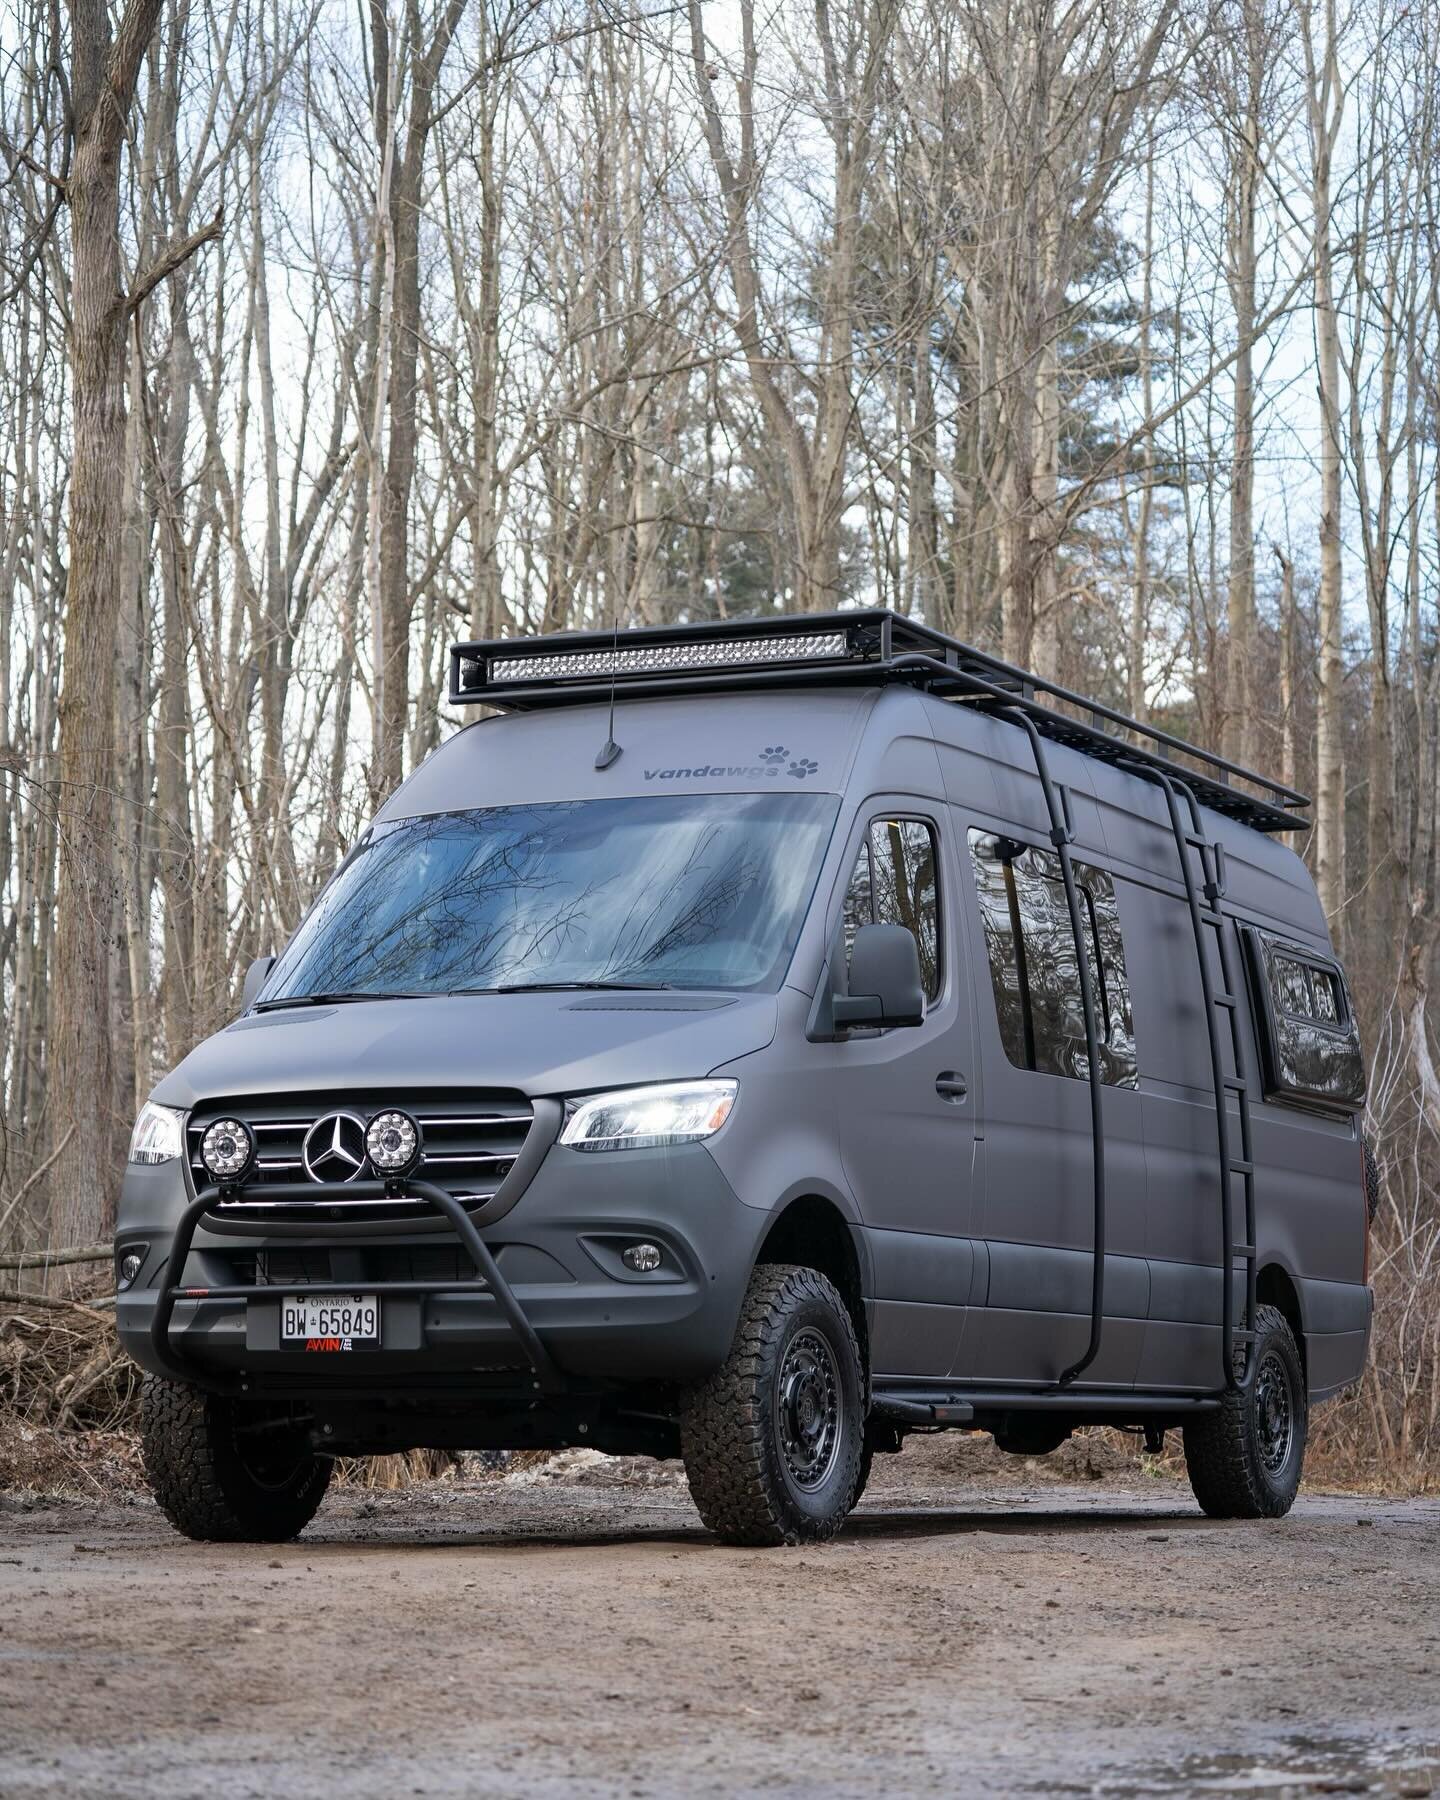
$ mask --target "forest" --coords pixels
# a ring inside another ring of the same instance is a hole
[[[1365,1382],[1316,1421],[1322,1455],[1358,1478],[1408,1483],[1440,1476],[1440,1088],[1428,1004],[1436,966],[1440,604],[1440,0],[418,0],[12,0],[0,32],[0,1285],[39,1283],[36,1257],[105,1237],[134,1116],[159,1074],[235,1013],[248,960],[280,946],[384,796],[460,719],[445,706],[446,649],[455,639],[886,604],[1312,794],[1311,825],[1292,840],[1311,865],[1360,1010],[1370,1070],[1367,1128],[1385,1177],[1371,1256],[1378,1322]]]

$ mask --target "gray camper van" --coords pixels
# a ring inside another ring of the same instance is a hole
[[[121,1339],[144,1371],[145,1464],[160,1503],[179,1530],[199,1539],[284,1539],[306,1526],[340,1453],[561,1446],[682,1457],[701,1517],[725,1541],[767,1545],[828,1537],[858,1500],[873,1456],[936,1428],[988,1431],[1005,1451],[1043,1455],[1089,1421],[1183,1436],[1192,1485],[1207,1513],[1252,1518],[1285,1513],[1300,1481],[1309,1407],[1358,1378],[1371,1315],[1362,1060],[1353,1008],[1309,874],[1280,835],[1303,824],[1304,797],[886,611],[874,611],[461,645],[452,652],[450,700],[489,711],[438,749],[382,808],[281,954],[252,967],[242,1014],[163,1079],[135,1125],[115,1244]]]

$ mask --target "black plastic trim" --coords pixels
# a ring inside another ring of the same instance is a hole
[[[1218,1411],[1222,1403],[1219,1395],[1181,1394],[1160,1391],[1075,1389],[1019,1390],[961,1387],[942,1389],[878,1386],[872,1395],[872,1409],[880,1415],[901,1422],[944,1425],[973,1423],[982,1415],[1019,1411],[1059,1416],[1078,1415],[1123,1421],[1152,1416],[1179,1416]]]

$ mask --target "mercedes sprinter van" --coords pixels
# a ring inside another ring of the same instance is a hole
[[[280,953],[251,967],[242,1013],[161,1080],[135,1126],[115,1239],[119,1334],[144,1371],[144,1458],[159,1504],[196,1539],[282,1539],[302,1530],[322,1499],[334,1457],[409,1449],[559,1447],[682,1458],[701,1517],[726,1542],[768,1545],[829,1537],[856,1503],[874,1454],[940,1427],[988,1431],[1004,1450],[1042,1455],[1086,1422],[1182,1433],[1193,1489],[1207,1513],[1247,1519],[1286,1512],[1300,1480],[1309,1408],[1361,1374],[1370,1322],[1363,1064],[1354,1010],[1309,873],[1282,835],[1303,825],[1303,796],[891,613],[879,610],[462,645],[452,651],[450,700],[487,713],[441,745],[384,805]]]

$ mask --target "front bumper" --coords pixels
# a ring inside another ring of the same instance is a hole
[[[142,1248],[140,1275],[116,1300],[121,1344],[144,1369],[227,1390],[363,1388],[404,1394],[439,1376],[534,1394],[586,1391],[622,1383],[689,1383],[714,1369],[727,1354],[766,1215],[738,1200],[703,1145],[661,1150],[587,1154],[552,1145],[517,1203],[501,1219],[477,1225],[449,1195],[420,1181],[405,1185],[435,1213],[397,1227],[328,1219],[258,1223],[217,1216],[215,1189],[191,1197],[178,1164],[128,1170],[116,1239],[117,1256]],[[279,1346],[280,1296],[323,1291],[374,1291],[381,1299],[381,1347],[336,1354]],[[451,1276],[395,1281],[381,1273],[406,1253],[432,1257],[446,1246],[466,1253]],[[324,1280],[259,1277],[282,1251],[311,1255],[326,1268]],[[645,1275],[626,1270],[619,1256],[624,1244],[654,1242],[664,1252],[661,1268]]]

